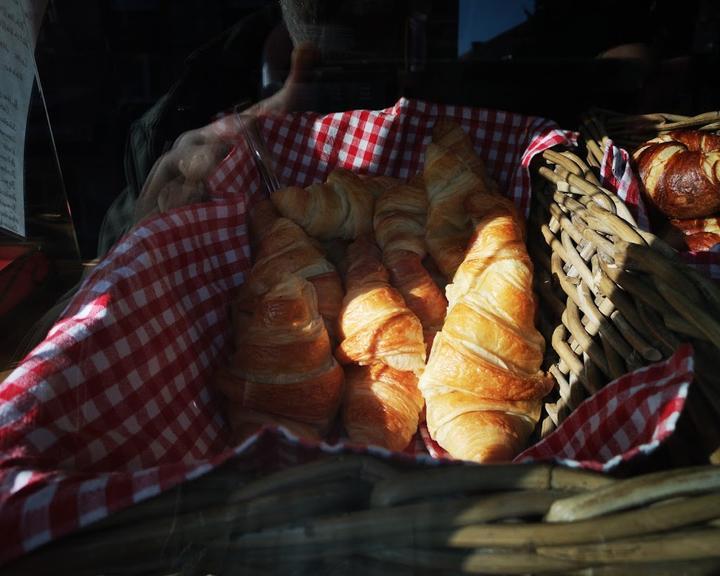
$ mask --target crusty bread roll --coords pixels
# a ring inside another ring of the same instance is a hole
[[[720,235],[716,233],[706,232],[695,233],[686,235],[685,240],[686,246],[689,251],[697,252],[708,251],[712,249],[717,245],[720,244]]]
[[[302,423],[294,420],[270,414],[248,410],[239,403],[227,403],[224,412],[232,432],[232,441],[238,444],[264,427],[282,427],[296,436],[309,440],[320,441],[322,437],[317,429],[311,425]],[[228,378],[221,373],[217,376],[218,382],[225,376],[228,385],[232,386],[233,380],[232,376]]]
[[[546,342],[534,326],[536,302],[532,289],[532,266],[524,243],[523,230],[511,201],[490,193],[467,204],[468,212],[476,222],[467,253],[447,290],[448,312],[442,331],[438,333],[419,385],[425,399],[428,429],[433,439],[453,457],[480,462],[510,460],[524,447],[540,416],[542,399],[553,386],[553,379],[540,371]]]
[[[428,205],[427,194],[423,187],[404,184],[399,182],[392,186],[388,186],[378,197],[375,203],[373,222],[373,228],[376,241],[383,252],[403,250],[415,253],[422,259],[427,252],[424,236]]]
[[[698,218],[682,220],[678,219],[671,219],[668,226],[674,231],[673,240],[680,234],[683,245],[680,249],[687,249],[693,251],[707,251],[711,249],[720,242],[720,218],[716,217],[710,217],[706,218]]]
[[[649,141],[636,150],[634,156],[646,194],[651,203],[667,216],[681,219],[706,217],[720,209],[720,137],[700,131],[674,131]]]
[[[260,246],[267,233],[271,228],[274,223],[280,216],[271,201],[267,198],[257,202],[250,207],[249,214],[249,229],[251,245],[255,252]]]
[[[499,188],[497,184],[488,174],[484,163],[477,154],[470,138],[466,132],[453,120],[446,118],[441,118],[436,123],[433,129],[432,139],[438,145],[458,155],[465,165],[477,176],[483,181],[483,191],[491,193],[500,193]]]

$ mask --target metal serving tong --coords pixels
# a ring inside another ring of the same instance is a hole
[[[268,195],[281,188],[281,187],[275,168],[275,164],[265,145],[265,143],[261,135],[256,116],[245,114],[236,111],[235,116],[247,144],[256,167],[266,189]]]

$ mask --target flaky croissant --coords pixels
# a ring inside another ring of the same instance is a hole
[[[341,342],[336,351],[337,360],[345,364],[354,362],[364,366],[380,362],[399,370],[419,373],[424,368],[425,352],[421,322],[408,308],[399,292],[390,285],[388,273],[381,262],[379,248],[365,235],[349,245],[347,256],[346,292],[339,320]]]
[[[433,439],[455,458],[482,462],[512,459],[525,445],[540,416],[541,400],[553,386],[553,379],[540,371],[546,342],[534,326],[536,303],[532,290],[532,266],[523,240],[523,230],[511,201],[496,195],[484,195],[468,204],[469,212],[477,222],[467,253],[447,290],[448,312],[442,331],[437,334],[431,354],[419,385],[425,399],[428,429]]]
[[[471,220],[465,208],[466,198],[471,195],[492,193],[496,186],[490,184],[481,161],[474,152],[467,137],[459,126],[446,122],[439,122],[433,131],[433,140],[426,149],[423,177],[426,186],[429,203],[425,237],[428,249],[441,272],[450,280],[462,261],[472,232]]]
[[[417,430],[419,417],[423,404],[423,399],[417,387],[417,376],[411,372],[397,370],[383,364],[374,364],[370,366],[353,365],[345,369],[346,381],[346,389],[343,404],[343,424],[351,439],[356,442],[381,446],[393,451],[400,451],[406,448]]]
[[[346,368],[348,379],[343,406],[343,422],[352,441],[376,444],[395,451],[405,448],[416,431],[423,402],[417,387],[417,375],[424,368],[425,352],[421,322],[407,307],[400,293],[390,285],[387,271],[381,263],[379,250],[369,237],[361,237],[349,246],[347,255],[346,294],[339,324],[342,341],[335,354],[341,363],[351,365]]]
[[[423,188],[398,182],[393,186],[389,186],[380,193],[375,203],[373,219],[373,227],[376,241],[383,252],[403,250],[416,253],[422,260],[427,251],[424,239],[425,225],[428,206],[427,194]]]
[[[286,218],[277,218],[270,226],[262,238],[247,282],[242,289],[241,297],[247,299],[262,295],[275,286],[286,274],[296,274],[310,281],[315,288],[320,313],[325,320],[328,329],[333,337],[342,303],[343,293],[341,280],[334,266],[325,258],[320,245],[312,240],[297,224]]]
[[[424,266],[422,261],[426,254],[425,233],[425,221],[427,210],[427,196],[423,186],[397,183],[386,188],[377,199],[375,204],[374,223],[375,237],[382,251],[383,263],[390,273],[391,284],[398,289],[410,310],[418,317],[423,327],[425,341],[429,351],[435,334],[441,327],[445,316],[446,302],[445,297]]]
[[[484,182],[484,191],[492,193],[499,193],[499,188],[497,184],[488,174],[484,162],[479,158],[469,137],[461,127],[455,122],[446,118],[442,118],[438,120],[433,128],[433,141],[441,147],[447,149],[457,155],[471,171],[479,177]]]
[[[354,239],[361,235],[371,232],[374,197],[372,192],[362,178],[347,170],[338,168],[329,173],[326,183],[317,183],[305,188],[293,186],[276,191],[271,196],[271,200],[281,214],[297,223],[311,236],[323,240],[336,238]]]
[[[318,311],[315,290],[311,284],[297,275],[286,276],[258,300],[250,320],[237,329],[235,351],[229,368],[217,371],[213,384],[227,399],[232,407],[229,413],[237,424],[261,420],[255,413],[268,415],[267,421],[281,423],[284,418],[323,432],[335,415],[341,399],[344,379],[343,372],[332,354],[330,341],[323,321]]]

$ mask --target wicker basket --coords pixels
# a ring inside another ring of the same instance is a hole
[[[608,138],[612,139],[616,145],[631,152],[648,140],[670,131],[687,129],[708,131],[716,133],[720,131],[720,111],[711,111],[693,117],[664,113],[659,113],[639,115],[629,115],[601,109],[594,109],[584,116],[580,128],[580,133],[587,144],[588,162],[593,166],[597,167],[600,163],[605,144]]]
[[[263,476],[232,461],[202,478],[176,488],[49,545],[6,567],[5,575],[56,574],[58,569],[75,574],[363,574],[655,574],[718,574],[720,570],[720,466],[674,467],[679,460],[664,462],[664,470],[623,479],[550,465],[425,466],[397,462],[389,463],[367,456],[326,456],[314,462]],[[673,250],[652,235],[639,230],[623,202],[601,187],[593,171],[575,153],[547,150],[534,168],[534,202],[527,239],[535,261],[537,288],[541,301],[541,323],[551,345],[550,369],[559,383],[557,397],[548,402],[542,433],[551,431],[581,400],[613,378],[645,364],[667,357],[681,341],[691,341],[696,348],[699,379],[687,404],[686,446],[698,445],[704,458],[716,445],[720,397],[718,379],[707,366],[720,347],[720,289],[680,262]]]
[[[559,398],[546,406],[548,417],[543,424],[543,434],[548,433],[587,396],[595,392],[610,380],[646,364],[668,357],[682,341],[691,341],[699,353],[700,366],[707,364],[720,346],[720,290],[714,283],[683,263],[672,248],[653,235],[638,228],[627,208],[617,197],[600,186],[596,176],[578,156],[570,152],[546,151],[537,173],[545,182],[537,181],[534,193],[534,207],[529,226],[529,245],[536,264],[536,288],[541,298],[541,318],[547,339],[559,358],[549,367],[559,384]],[[697,414],[699,426],[717,420],[720,413],[720,387],[709,371],[700,369],[699,387],[704,402],[693,402],[692,408],[708,414]]]
[[[537,181],[534,187],[534,206],[529,229],[536,233],[530,244],[536,265],[536,287],[542,299],[543,325],[558,359],[549,367],[559,384],[557,400],[547,404],[541,435],[547,434],[583,400],[612,378],[669,355],[682,341],[694,344],[699,375],[686,409],[688,448],[699,448],[698,454],[717,449],[720,435],[714,422],[720,421],[720,381],[710,367],[720,345],[720,291],[717,285],[680,261],[676,251],[654,235],[640,229],[627,208],[615,194],[602,188],[595,170],[600,166],[608,139],[630,151],[647,140],[674,129],[720,130],[720,111],[690,117],[667,114],[625,115],[595,108],[585,116],[580,126],[581,148],[578,153],[587,159],[587,163],[571,151],[547,151],[536,171]],[[703,439],[704,447],[697,446],[698,436]]]
[[[720,468],[711,466],[672,470],[621,480],[596,474],[543,465],[454,466],[420,470],[388,465],[366,456],[332,457],[256,479],[228,466],[131,509],[125,510],[85,531],[55,543],[7,567],[5,575],[56,574],[59,568],[71,574],[305,574],[362,575],[385,574],[717,574],[720,569]]]

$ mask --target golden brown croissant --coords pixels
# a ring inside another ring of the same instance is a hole
[[[419,417],[423,404],[423,399],[417,387],[417,376],[411,372],[396,370],[383,364],[374,364],[370,366],[352,366],[345,369],[346,379],[346,389],[343,404],[343,424],[351,439],[356,442],[381,446],[391,450],[399,451],[406,448],[417,430]]]
[[[497,195],[483,195],[468,204],[469,211],[477,221],[467,254],[447,289],[448,313],[442,331],[438,333],[425,371],[419,385],[425,399],[428,429],[432,437],[455,458],[484,462],[511,459],[523,448],[540,416],[541,400],[553,387],[553,379],[540,371],[545,344],[534,324],[536,303],[532,290],[532,266],[523,239],[523,231],[511,201]]]
[[[493,193],[499,193],[499,189],[497,184],[487,173],[485,165],[477,154],[469,137],[459,125],[450,119],[444,118],[440,118],[436,123],[433,129],[433,141],[440,146],[449,150],[458,155],[468,168],[476,174],[484,182],[486,191]]]
[[[380,362],[399,370],[419,373],[423,369],[425,361],[425,349],[421,324],[417,317],[409,310],[399,292],[390,285],[387,271],[381,262],[378,247],[367,237],[361,237],[349,246],[347,257],[346,292],[339,320],[341,343],[336,350],[337,359],[344,364],[355,362],[361,365],[368,365]]]
[[[389,187],[382,192],[376,200],[373,221],[373,226],[376,240],[383,252],[402,250],[414,252],[422,259],[427,252],[424,237],[426,216],[428,207],[427,194],[423,188],[397,183],[397,185]]]
[[[271,200],[282,215],[295,221],[312,237],[324,240],[335,238],[354,239],[360,235],[371,232],[374,197],[372,191],[360,177],[346,169],[335,169],[329,174],[326,182],[314,184],[306,188],[290,187],[276,191],[271,196]]]
[[[278,218],[271,225],[264,236],[257,251],[256,258],[247,282],[242,291],[246,299],[262,295],[272,288],[287,274],[296,274],[310,281],[315,288],[320,313],[326,321],[327,327],[333,337],[342,303],[343,293],[340,277],[330,262],[324,257],[321,246],[310,238],[297,224],[286,218]]]
[[[375,200],[384,192],[389,189],[394,188],[400,184],[401,180],[388,176],[361,176],[369,191],[372,193]]]
[[[375,206],[374,223],[375,237],[383,253],[383,262],[389,271],[392,285],[399,290],[409,308],[418,318],[423,326],[425,342],[429,351],[435,334],[441,327],[445,317],[446,301],[441,291],[423,265],[422,260],[426,253],[424,233],[427,208],[427,196],[423,187],[397,183],[394,187],[389,187],[377,198]]]
[[[229,368],[216,372],[213,385],[231,402],[234,421],[248,423],[249,413],[242,417],[245,411],[270,415],[269,420],[289,419],[322,431],[326,429],[333,418],[341,400],[344,376],[341,368],[332,355],[330,341],[323,321],[318,312],[316,295],[312,284],[298,276],[286,276],[257,301],[251,319],[237,329],[236,348]]]
[[[491,193],[495,187],[488,184],[489,180],[485,174],[482,162],[475,154],[466,136],[458,126],[444,122],[438,124],[433,131],[433,140],[426,149],[423,177],[426,186],[429,203],[425,237],[428,250],[441,271],[450,281],[463,259],[472,230],[470,218],[465,208],[465,200],[470,195]]]

